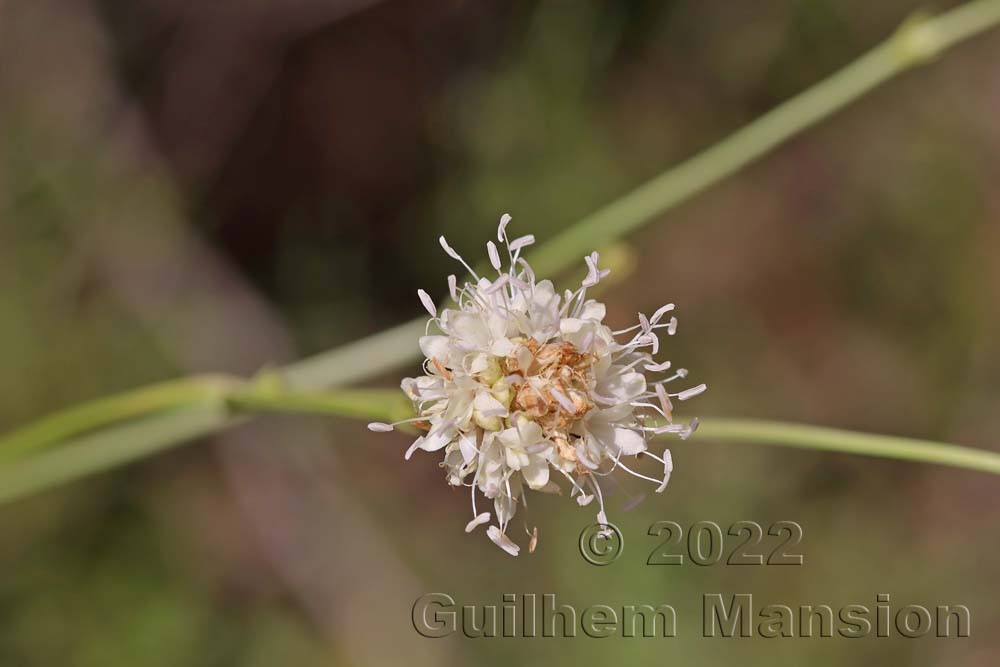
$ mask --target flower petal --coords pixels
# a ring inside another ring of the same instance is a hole
[[[631,429],[620,427],[613,427],[613,441],[619,452],[624,455],[635,455],[647,449],[646,441],[641,434]]]
[[[448,336],[440,335],[429,335],[420,337],[419,342],[420,349],[426,358],[431,359],[437,358],[443,362],[447,360],[449,352],[451,348],[450,339]]]
[[[542,489],[548,484],[550,474],[548,462],[540,457],[534,457],[529,464],[521,469],[522,474],[526,482],[531,489],[536,490]]]

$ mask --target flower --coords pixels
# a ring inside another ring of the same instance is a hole
[[[371,423],[369,429],[386,432],[405,422],[427,431],[405,453],[406,460],[417,450],[443,453],[442,465],[449,485],[470,487],[473,519],[465,526],[468,533],[491,520],[490,512],[477,512],[476,491],[492,501],[497,523],[486,530],[491,540],[514,557],[520,549],[506,533],[519,503],[527,505],[526,489],[560,494],[559,481],[565,480],[581,507],[598,499],[598,523],[608,525],[599,479],[619,467],[632,475],[656,483],[658,493],[665,489],[673,467],[669,449],[659,456],[648,450],[651,435],[674,434],[685,440],[697,428],[697,418],[688,423],[674,423],[672,398],[682,402],[706,390],[705,384],[671,394],[665,386],[688,375],[684,368],[653,381],[647,378],[669,372],[670,362],[654,363],[660,344],[657,332],[676,333],[677,318],[664,319],[675,307],[668,303],[648,317],[639,313],[639,323],[614,332],[605,322],[606,306],[586,296],[610,271],[599,267],[597,252],[584,258],[589,272],[578,289],[559,295],[549,280],[538,280],[521,252],[535,241],[531,235],[509,240],[506,229],[511,216],[501,217],[497,237],[506,253],[506,269],[497,243],[487,242],[487,251],[496,279],[480,277],[441,236],[440,243],[446,253],[464,266],[474,281],[460,286],[454,274],[448,277],[450,295],[457,307],[439,311],[425,290],[417,293],[431,318],[427,324],[438,332],[420,337],[424,375],[403,380],[400,387],[413,402],[417,416],[394,424]],[[628,467],[622,458],[644,455],[663,464],[662,478],[649,477]],[[537,542],[537,529],[529,534],[531,552]]]

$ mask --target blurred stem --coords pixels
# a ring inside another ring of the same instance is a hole
[[[280,377],[280,388],[259,379],[248,382],[212,376],[178,380],[81,405],[47,417],[0,440],[0,462],[22,456],[0,467],[0,501],[10,500],[89,473],[98,472],[220,430],[239,421],[247,410],[310,412],[358,417],[370,408],[389,420],[398,408],[398,398],[384,403],[379,393],[331,392],[319,396],[309,392],[370,379],[419,357],[416,342],[426,324],[420,318],[334,350],[292,364],[272,374]],[[934,18],[919,16],[906,21],[889,39],[837,73],[781,105],[719,143],[657,177],[573,225],[534,251],[532,261],[538,274],[557,273],[577,261],[592,248],[605,246],[717,183],[898,74],[935,58],[948,48],[1000,23],[1000,0],[976,0]],[[762,422],[720,421],[704,425],[707,436],[736,441],[760,442],[926,461],[997,473],[997,455],[942,444]]]
[[[234,376],[204,375],[156,384],[88,402],[52,414],[0,439],[0,465],[103,428],[158,415],[169,415],[176,411],[213,410],[222,416],[258,412],[302,413],[393,421],[407,417],[411,410],[409,402],[399,391],[371,390],[350,390],[315,392],[302,392],[288,389],[280,375],[273,372],[266,372],[251,380],[243,380]]]
[[[768,421],[714,418],[702,421],[695,437],[726,442],[739,442],[838,452],[866,456],[889,458],[951,466],[1000,475],[1000,453],[932,441],[841,430],[816,426]]]
[[[967,4],[936,18],[917,16],[906,21],[890,38],[849,65],[803,93],[785,102],[715,145],[646,183],[566,229],[532,255],[532,265],[540,276],[553,272],[584,255],[593,247],[621,237],[743,168],[791,138],[852,102],[879,85],[909,69],[930,61],[949,47],[1000,22],[1000,0],[984,0]]]
[[[934,17],[918,15],[906,20],[892,36],[846,67],[784,103],[718,143],[656,177],[572,225],[531,252],[531,263],[537,275],[552,275],[572,265],[595,248],[605,246],[658,217],[767,154],[791,138],[860,98],[877,86],[910,69],[929,62],[954,45],[1000,23],[1000,0],[977,0]],[[289,378],[299,378],[312,384],[336,381],[346,383],[369,379],[419,357],[415,340],[424,331],[425,319],[417,319],[365,339],[298,362],[288,367]]]
[[[0,463],[14,459],[83,433],[157,412],[196,406],[219,400],[229,388],[241,381],[223,376],[205,375],[165,382],[94,400],[54,413],[11,433],[0,439]]]

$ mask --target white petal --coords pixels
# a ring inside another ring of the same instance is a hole
[[[499,357],[505,357],[511,354],[515,350],[515,345],[506,337],[500,337],[493,340],[489,349],[492,354]]]
[[[523,450],[512,447],[507,447],[505,451],[507,465],[514,470],[519,470],[529,465],[530,463],[530,458]]]
[[[534,490],[540,489],[548,484],[549,478],[549,467],[548,462],[540,457],[536,457],[531,460],[530,464],[522,468],[521,472],[529,487]]]
[[[609,369],[609,374],[598,383],[596,390],[602,396],[611,397],[622,403],[630,402],[646,390],[646,382],[643,375],[633,371],[615,372],[615,366]]]
[[[641,434],[631,429],[619,427],[613,428],[613,441],[618,450],[624,455],[634,455],[646,450],[646,441]]]
[[[585,320],[591,320],[599,322],[603,320],[606,314],[606,308],[604,304],[593,300],[590,300],[585,303],[579,315],[579,318]]]
[[[443,448],[447,445],[454,439],[455,431],[454,425],[449,425],[444,427],[438,427],[431,430],[427,436],[423,437],[419,448],[429,452],[436,451]]]
[[[509,410],[487,390],[482,390],[477,393],[474,402],[474,410],[478,411],[483,417],[507,417]]]
[[[449,337],[441,335],[430,335],[428,336],[422,336],[419,340],[419,346],[421,351],[427,359],[432,359],[437,358],[443,362],[447,360],[451,346]]]
[[[499,528],[494,525],[489,528],[487,533],[491,540],[510,555],[517,556],[519,552],[519,546],[514,543],[505,535],[501,533]]]
[[[589,504],[593,501],[594,497],[593,495],[580,495],[577,499],[578,504],[581,506],[585,506]]]
[[[517,429],[518,433],[524,446],[528,446],[543,440],[543,432],[540,426],[535,422],[527,420],[518,422]]]
[[[463,462],[467,464],[477,455],[477,449],[475,443],[475,438],[470,434],[462,434],[460,437],[458,442]]]
[[[467,524],[465,528],[465,532],[468,533],[472,532],[478,526],[489,522],[491,515],[488,511],[480,514],[473,519]]]

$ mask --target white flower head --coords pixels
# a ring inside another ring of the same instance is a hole
[[[666,386],[687,376],[685,368],[667,374],[671,362],[655,362],[661,330],[673,336],[678,320],[664,317],[673,310],[673,303],[661,307],[649,317],[639,313],[639,324],[615,331],[604,323],[605,305],[587,297],[587,291],[610,273],[599,267],[596,251],[584,259],[589,272],[578,289],[559,295],[549,280],[538,280],[521,251],[535,242],[531,235],[509,240],[506,230],[511,216],[501,217],[496,243],[488,242],[486,251],[497,278],[480,277],[441,236],[440,243],[446,253],[465,267],[475,281],[460,285],[453,275],[448,278],[449,292],[458,307],[438,310],[426,292],[418,290],[419,299],[430,314],[428,329],[437,331],[418,340],[425,358],[423,376],[403,379],[401,387],[414,404],[417,417],[392,424],[372,423],[368,428],[384,432],[405,421],[427,431],[405,452],[408,459],[416,450],[443,451],[442,467],[451,486],[470,486],[473,519],[466,526],[467,533],[490,521],[491,513],[477,511],[476,492],[493,501],[496,524],[487,529],[490,539],[512,556],[520,551],[506,531],[519,503],[526,504],[526,489],[560,493],[559,481],[567,481],[581,507],[597,498],[599,523],[607,523],[599,478],[618,468],[657,485],[656,493],[664,490],[674,465],[668,450],[660,457],[647,450],[652,435],[671,433],[685,439],[697,428],[697,421],[674,423],[672,400],[684,401],[704,391],[705,384],[671,393]],[[622,459],[642,454],[662,463],[661,479],[634,472]],[[538,530],[530,535],[533,552]]]

